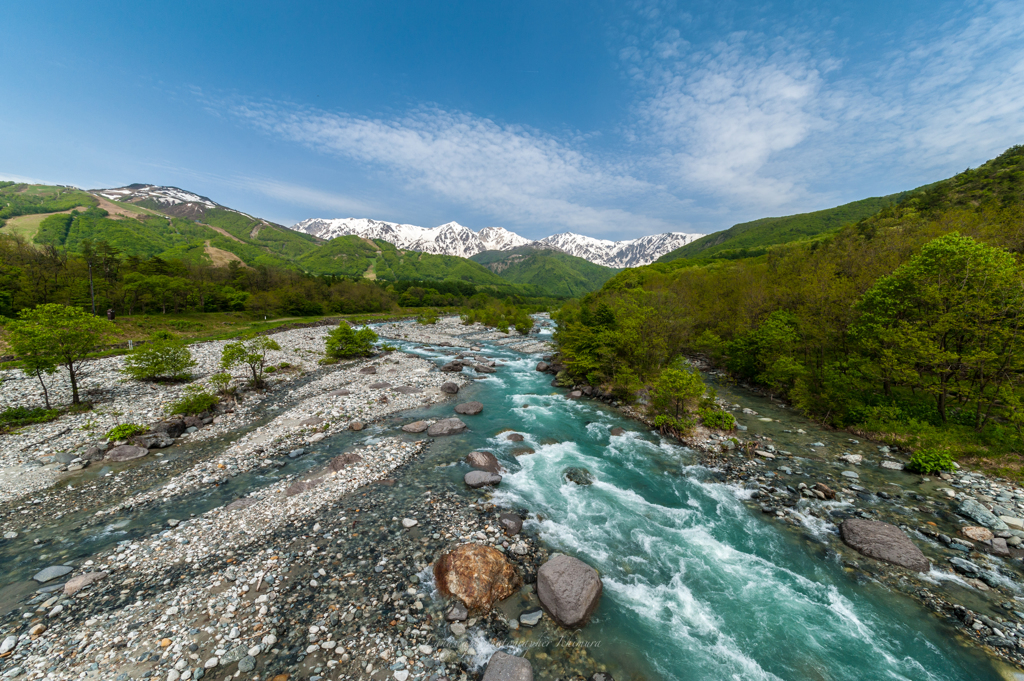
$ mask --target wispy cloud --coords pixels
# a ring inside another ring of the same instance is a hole
[[[250,101],[231,104],[230,111],[262,130],[322,152],[335,154],[383,171],[410,190],[452,201],[509,224],[537,224],[592,233],[648,233],[669,228],[662,220],[607,205],[613,200],[630,203],[638,196],[656,193],[658,188],[629,174],[615,163],[599,161],[579,149],[572,139],[565,141],[523,127],[505,125],[466,113],[427,107],[393,119],[351,116],[284,104]]]

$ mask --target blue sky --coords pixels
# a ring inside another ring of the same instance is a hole
[[[3,10],[0,176],[97,188],[144,182],[184,187],[227,205],[286,224],[310,217],[365,217],[430,226],[453,220],[474,228],[499,224],[534,238],[565,230],[618,240],[663,231],[712,232],[748,219],[812,210],[911,188],[977,165],[1024,139],[1024,2],[736,2],[530,2],[248,2],[11,2]]]

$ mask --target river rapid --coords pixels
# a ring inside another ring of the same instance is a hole
[[[600,402],[568,399],[567,391],[550,386],[550,376],[534,370],[538,356],[526,356],[483,342],[485,354],[506,365],[499,372],[462,391],[458,398],[482,401],[483,413],[465,418],[472,431],[457,438],[461,452],[474,448],[492,450],[509,471],[493,497],[500,504],[532,512],[527,525],[554,549],[576,556],[599,570],[605,587],[601,605],[576,643],[608,666],[616,678],[683,680],[724,679],[848,680],[877,679],[1004,679],[985,656],[956,642],[946,628],[918,603],[874,583],[858,584],[806,534],[781,528],[742,502],[750,492],[716,482],[710,471],[696,464],[694,451],[662,437]],[[521,630],[511,639],[528,658],[561,643]],[[562,473],[568,467],[585,467],[596,477],[593,485],[582,487],[566,481]],[[443,362],[451,356],[409,344],[404,350]],[[818,430],[813,423],[794,418],[792,424],[814,439]],[[455,485],[468,468],[453,466],[444,470]],[[507,441],[506,428],[524,434],[524,442]],[[611,436],[613,427],[625,428],[625,436]],[[457,446],[452,438],[441,449]],[[743,399],[734,389],[729,397]]]

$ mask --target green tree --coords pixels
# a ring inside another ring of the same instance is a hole
[[[11,347],[17,355],[28,357],[36,366],[44,367],[51,357],[53,364],[63,366],[68,372],[72,390],[72,404],[80,404],[79,383],[82,373],[82,366],[87,356],[94,348],[112,337],[115,327],[108,320],[89,314],[81,309],[54,303],[50,303],[20,311],[18,319],[8,325]]]
[[[256,387],[262,386],[267,352],[281,349],[278,343],[268,336],[249,335],[238,341],[226,344],[222,350],[221,366],[224,370],[237,366],[248,366],[252,375],[252,385]]]
[[[980,429],[991,416],[1002,388],[1019,377],[1022,369],[1021,334],[1024,317],[1024,278],[1015,257],[1004,249],[990,246],[954,232],[928,242],[915,257],[875,283],[855,306],[861,315],[850,331],[865,353],[876,361],[878,375],[888,396],[893,385],[906,385],[933,395],[940,419],[946,423],[951,402],[974,403],[974,426]]]
[[[191,369],[197,365],[186,345],[167,334],[140,346],[127,356],[122,372],[137,380],[154,380],[158,379],[175,380],[188,380],[191,376]]]
[[[377,334],[367,326],[355,331],[347,322],[343,321],[328,334],[326,341],[326,353],[329,357],[340,358],[348,358],[360,356],[370,356],[373,352],[373,346],[378,340]]]
[[[651,391],[651,406],[658,413],[670,415],[677,419],[682,415],[695,411],[699,401],[705,390],[705,386],[700,376],[696,371],[687,369],[667,368],[660,373]]]

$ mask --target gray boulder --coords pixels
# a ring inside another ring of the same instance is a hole
[[[440,386],[440,390],[447,394],[457,394],[459,391],[459,386],[453,382],[449,381],[444,383]]]
[[[459,414],[468,415],[474,415],[479,414],[483,408],[482,402],[474,401],[460,404],[455,407],[455,412]]]
[[[576,628],[584,626],[589,620],[599,602],[603,588],[600,578],[596,570],[579,560],[562,554],[556,554],[539,568],[537,576],[537,593],[542,605],[558,624],[567,628]]]
[[[478,373],[491,374],[496,373],[497,369],[486,365],[478,364],[474,366],[474,370]]]
[[[542,361],[536,365],[536,371],[541,372],[546,372],[549,368],[549,363]]]
[[[148,449],[169,447],[174,444],[174,438],[166,432],[153,432],[133,437],[131,442],[136,445]]]
[[[521,531],[523,523],[523,519],[518,515],[511,513],[502,513],[499,517],[499,524],[506,534],[511,535],[516,535]]]
[[[91,461],[96,460],[101,460],[104,456],[104,451],[96,446],[91,446],[80,455],[83,459]]]
[[[586,468],[578,467],[571,467],[565,469],[562,474],[565,479],[580,486],[588,486],[592,484],[594,479],[593,475]]]
[[[66,575],[72,572],[73,568],[69,566],[58,565],[45,568],[34,575],[33,579],[40,583],[45,583]]]
[[[457,373],[462,372],[464,366],[462,362],[456,361],[452,361],[442,366],[440,370],[447,373]]]
[[[957,510],[959,514],[969,518],[980,524],[993,530],[1001,531],[1010,529],[1005,523],[978,502],[971,499],[965,499],[959,506]]]
[[[155,423],[151,427],[151,432],[155,433],[160,432],[166,433],[172,438],[180,437],[188,426],[183,419],[173,419],[172,420]]]
[[[360,369],[359,372],[361,374],[373,375],[377,373],[376,367],[372,366],[367,366]]]
[[[420,393],[424,390],[419,387],[405,385],[407,386],[399,386],[392,388],[392,392],[402,394],[416,394]]]
[[[426,431],[430,425],[425,421],[422,420],[403,425],[402,430],[409,433],[420,433]]]
[[[465,621],[468,617],[468,610],[464,604],[459,601],[456,601],[447,612],[445,617],[447,621]]]
[[[105,461],[119,462],[128,461],[144,457],[148,454],[148,450],[142,447],[131,445],[122,445],[110,449],[106,454]]]
[[[428,435],[433,437],[440,436],[446,436],[456,434],[461,432],[467,428],[466,424],[457,418],[451,418],[438,421],[431,425],[427,430]]]
[[[524,658],[510,655],[499,650],[492,655],[481,681],[533,681],[533,671],[530,662]]]
[[[465,461],[468,465],[476,469],[485,471],[496,474],[501,472],[501,466],[494,454],[488,451],[472,451],[466,456]]]
[[[852,518],[844,521],[840,527],[841,538],[847,545],[866,556],[920,572],[929,572],[930,562],[904,532],[897,527],[888,523]]]
[[[466,485],[474,489],[489,486],[496,486],[501,482],[502,476],[485,471],[471,471],[464,476],[464,481]]]

